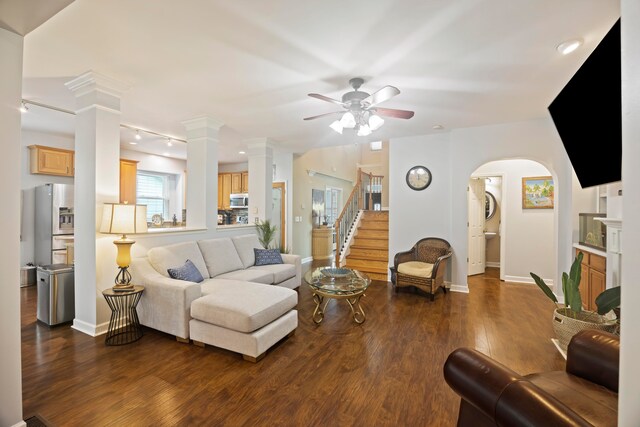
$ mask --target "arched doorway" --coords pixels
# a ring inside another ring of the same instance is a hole
[[[498,268],[500,280],[519,283],[533,283],[529,273],[534,272],[552,283],[556,275],[556,250],[555,246],[556,230],[555,195],[556,187],[552,172],[539,162],[525,159],[511,159],[487,162],[470,174],[468,192],[468,252],[467,275],[483,274],[489,269]]]

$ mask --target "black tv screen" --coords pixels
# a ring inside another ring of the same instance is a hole
[[[621,63],[620,20],[618,20],[589,57],[557,96],[548,108],[582,188],[609,183],[621,180],[622,134],[621,93]]]

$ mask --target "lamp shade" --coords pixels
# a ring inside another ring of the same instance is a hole
[[[127,204],[109,203],[105,203],[103,209],[103,215],[100,230],[101,233],[116,234],[130,234],[143,233],[147,232],[146,211],[146,205]]]

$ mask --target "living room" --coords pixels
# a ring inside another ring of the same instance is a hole
[[[411,247],[421,236],[445,237],[455,249],[447,279],[452,290],[461,292],[445,296],[463,307],[462,299],[474,296],[467,277],[466,187],[470,176],[481,164],[500,159],[525,158],[543,163],[551,173],[557,185],[553,263],[555,267],[554,283],[559,283],[562,271],[569,271],[577,221],[573,206],[582,189],[575,189],[573,171],[546,107],[620,14],[630,22],[637,21],[635,4],[623,1],[621,14],[618,2],[593,2],[589,11],[578,3],[563,5],[559,14],[550,2],[528,8],[538,17],[533,25],[524,15],[492,4],[502,14],[492,24],[514,14],[513,21],[499,30],[514,37],[500,38],[491,31],[489,23],[471,17],[480,7],[473,2],[459,7],[420,7],[404,28],[397,28],[368,53],[355,42],[336,51],[345,38],[346,21],[314,36],[331,39],[331,51],[300,36],[306,29],[284,25],[291,17],[273,5],[265,5],[269,19],[248,7],[218,5],[197,16],[196,8],[183,15],[158,17],[159,12],[133,9],[126,14],[111,11],[77,0],[34,31],[7,30],[6,56],[16,59],[15,76],[6,79],[24,90],[2,92],[12,106],[25,98],[76,111],[76,96],[63,85],[91,69],[117,81],[128,80],[130,87],[116,104],[103,106],[118,112],[118,122],[108,119],[108,138],[119,142],[120,121],[189,141],[194,138],[181,123],[206,114],[214,119],[202,126],[207,143],[224,146],[227,141],[213,131],[217,125],[233,127],[251,141],[254,159],[269,154],[269,147],[291,153],[293,163],[297,155],[321,147],[360,144],[379,138],[389,143],[389,256]],[[305,95],[314,92],[338,97],[348,89],[348,79],[363,74],[367,91],[372,92],[390,83],[403,91],[385,106],[416,111],[416,117],[406,121],[390,118],[370,137],[337,134],[327,127],[331,120],[302,122],[304,117],[331,111],[328,106]],[[85,219],[77,222],[84,236],[91,235],[93,251],[82,251],[75,277],[91,283],[79,317],[92,333],[110,317],[99,291],[111,287],[116,270],[113,237],[95,233],[96,223]],[[139,257],[155,246],[243,233],[239,231],[218,232],[206,213],[215,211],[217,169],[205,166],[218,162],[216,150],[205,150],[193,170],[192,194],[205,194],[190,211],[196,228],[209,231],[139,237],[132,254]],[[118,146],[102,158],[104,165],[80,155],[75,179],[93,185],[84,208],[112,200],[117,191]],[[8,285],[15,282],[19,264],[19,212],[2,213],[7,228],[16,231],[2,269],[9,302],[3,302],[2,321],[11,327],[1,336],[14,345],[20,339],[18,292]],[[632,425],[637,416],[631,397],[637,391],[627,378],[638,378],[630,361],[636,354],[633,331],[622,331],[620,425]],[[623,181],[630,184],[639,180],[628,159],[633,158],[634,104],[634,81],[623,81],[624,110]],[[8,148],[2,184],[10,206],[20,206],[15,176],[21,176],[24,151]],[[427,192],[412,192],[404,183],[407,169],[426,162],[434,178]],[[521,61],[492,74],[480,66],[490,45],[494,52],[505,49]],[[385,13],[395,8],[393,2],[374,7],[353,26],[348,35],[368,34]],[[546,68],[524,60],[535,53],[516,45],[523,38],[539,49],[546,28],[556,29],[544,41],[552,40]],[[20,352],[2,353],[9,390],[20,390]],[[22,417],[20,392],[3,391],[2,408],[12,426]],[[625,256],[621,270],[624,283],[635,276],[637,244],[630,237],[623,241]],[[205,29],[216,23],[208,36],[223,45],[212,58],[204,41],[174,27],[177,22],[184,26]],[[151,44],[143,28],[135,25],[146,16],[159,33],[168,32],[159,52],[144,57]],[[584,38],[585,48],[574,56],[558,57],[554,46],[575,32]],[[450,38],[451,57],[414,50],[423,42]],[[628,191],[622,207],[626,235],[635,236],[633,214],[637,196]],[[470,62],[456,85],[447,79],[448,70],[443,64],[458,56]],[[310,216],[310,200],[290,203],[289,222],[296,237],[296,216]],[[399,63],[422,55],[433,59],[420,64],[413,77],[403,80]],[[20,140],[20,117],[7,107],[7,140]],[[211,83],[186,97],[185,80],[203,74]],[[454,23],[470,24],[469,34],[483,35],[472,42],[457,40]],[[216,93],[232,83],[248,89],[232,98]],[[638,59],[631,49],[623,59],[623,73],[630,73]],[[350,324],[303,335],[309,339],[332,332],[340,336]],[[112,34],[115,45],[85,57],[86,52],[97,52],[105,34]],[[247,52],[256,63],[241,70],[219,64],[244,63]],[[294,344],[303,348],[310,343],[298,336],[280,345],[276,351]],[[471,93],[480,89],[483,96],[441,98],[442,93]],[[563,32],[573,7],[581,10],[580,18]],[[424,313],[430,306],[416,296],[417,301],[405,303]],[[144,85],[142,75],[168,91],[156,92]],[[104,128],[93,128],[97,147],[104,143]],[[303,6],[288,5],[299,17],[312,16]],[[198,65],[184,52],[193,50],[207,62]],[[109,55],[137,57],[133,67]],[[330,19],[332,9],[327,5],[314,20]],[[259,83],[271,79],[282,92],[265,89]],[[465,88],[473,74],[489,81]],[[527,75],[529,89],[510,90]],[[622,304],[640,299],[630,287]],[[634,39],[631,27],[623,27],[623,42]],[[116,35],[109,30],[117,15],[122,15]],[[312,304],[305,288],[300,294],[300,304]],[[70,32],[66,19],[84,21]],[[251,202],[264,208],[267,198],[256,196]],[[454,321],[461,321],[468,313],[454,310]],[[186,64],[187,69],[170,70],[173,62]],[[301,53],[294,61],[284,53],[291,51]],[[369,321],[383,307],[368,310]],[[627,317],[632,324],[636,314],[629,308]],[[186,358],[189,351],[183,347],[175,350]],[[83,44],[71,44],[81,32]],[[262,175],[273,172],[262,164]],[[301,77],[306,73],[319,76],[312,79]],[[357,423],[355,419],[344,418],[343,423]],[[137,65],[143,70],[138,76],[133,71]],[[407,11],[396,18],[410,19]],[[381,338],[370,337],[375,347]],[[88,16],[102,16],[95,23]],[[517,38],[519,27],[527,30]],[[256,106],[253,111],[242,99]],[[262,183],[256,174],[256,188]],[[146,100],[138,106],[134,99]],[[291,64],[288,71],[280,64]],[[420,80],[418,74],[431,75]]]

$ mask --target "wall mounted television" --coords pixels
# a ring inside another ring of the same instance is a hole
[[[618,20],[584,63],[553,101],[548,108],[582,188],[614,182],[621,180],[622,136],[621,90],[621,63],[620,20]]]

